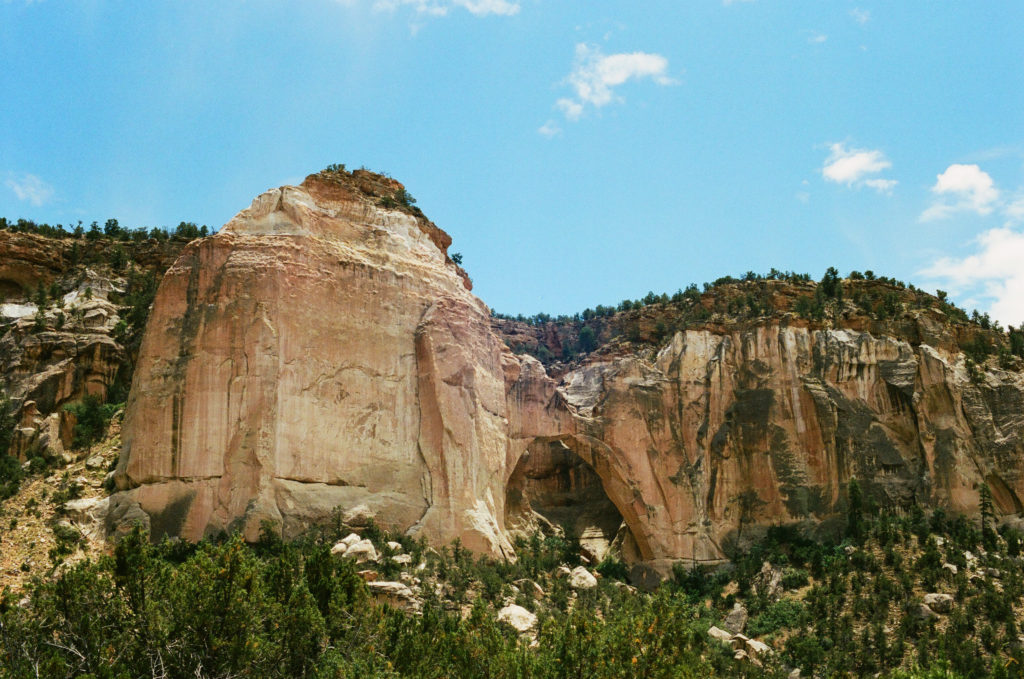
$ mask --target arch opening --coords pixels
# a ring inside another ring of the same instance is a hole
[[[511,474],[506,489],[505,526],[513,536],[528,537],[538,532],[547,535],[572,535],[579,538],[581,553],[595,564],[610,554],[630,563],[639,561],[641,557],[632,534],[616,504],[611,500],[598,473],[563,440],[536,440],[527,449]]]

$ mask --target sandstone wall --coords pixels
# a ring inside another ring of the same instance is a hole
[[[1020,513],[1024,486],[1024,380],[1020,374],[990,367],[971,378],[963,354],[849,330],[807,330],[771,322],[743,331],[715,333],[706,330],[679,332],[661,350],[588,365],[567,375],[559,390],[577,417],[571,445],[597,469],[610,496],[629,526],[644,559],[681,558],[712,561],[724,557],[725,544],[757,526],[805,520],[822,521],[843,512],[846,483],[855,475],[869,497],[881,506],[906,509],[916,503],[976,514],[979,483],[991,486],[1000,513]]]
[[[253,539],[267,520],[289,537],[338,511],[349,524],[369,519],[442,543],[458,538],[473,551],[508,557],[514,532],[561,521],[572,522],[596,557],[612,542],[630,559],[718,561],[731,544],[767,525],[800,520],[822,526],[842,516],[846,483],[855,475],[871,500],[897,509],[919,504],[975,512],[979,483],[989,483],[1001,513],[1021,512],[1024,392],[1022,374],[994,367],[969,371],[951,329],[929,310],[906,311],[893,337],[851,321],[847,329],[812,329],[781,313],[746,325],[725,323],[679,332],[658,344],[623,343],[554,378],[532,357],[512,355],[492,326],[487,307],[472,295],[466,275],[445,254],[451,239],[414,209],[395,205],[402,185],[371,173],[311,176],[300,186],[267,191],[212,237],[190,244],[163,280],[152,312],[126,412],[122,454],[116,475],[118,516],[146,517],[154,534],[193,538],[237,528]]]
[[[372,516],[392,527],[446,541],[458,536],[472,549],[499,554],[509,549],[501,528],[506,432],[502,344],[488,329],[488,309],[472,295],[444,250],[451,239],[423,218],[401,210],[382,208],[349,181],[335,183],[313,176],[302,185],[265,192],[217,234],[189,246],[164,278],[157,296],[128,405],[117,482],[151,517],[153,533],[197,538],[222,529],[240,528],[251,539],[268,519],[293,535],[339,508],[353,521]]]

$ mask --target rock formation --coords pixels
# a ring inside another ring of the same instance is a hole
[[[976,513],[980,483],[990,485],[1000,514],[1019,514],[1024,486],[1024,380],[1019,372],[990,368],[972,375],[963,354],[925,344],[849,330],[810,330],[774,322],[729,332],[691,330],[677,333],[659,350],[590,364],[567,374],[560,389],[575,415],[576,432],[568,444],[600,474],[605,489],[623,516],[644,560],[682,558],[713,560],[724,556],[726,538],[734,539],[756,524],[824,519],[844,509],[846,481],[855,476],[878,505],[906,509],[914,505],[943,506],[959,512]],[[921,313],[917,322],[928,324],[929,314]]]
[[[937,306],[906,307],[895,321],[881,324],[851,307],[828,322],[809,322],[789,311],[802,288],[771,280],[761,288],[776,311],[740,323],[711,319],[671,330],[637,315],[629,332],[604,329],[603,349],[549,373],[536,358],[513,354],[506,345],[538,344],[523,327],[506,343],[462,271],[446,256],[450,238],[409,205],[400,183],[359,170],[312,175],[300,186],[268,190],[212,237],[190,244],[163,280],[154,305],[126,412],[122,454],[115,478],[121,491],[111,503],[147,517],[153,534],[195,538],[233,528],[254,539],[265,520],[289,537],[337,512],[350,526],[374,520],[441,543],[457,538],[476,552],[509,556],[514,533],[563,526],[576,533],[593,560],[615,547],[629,560],[666,564],[674,560],[715,562],[760,526],[797,521],[824,526],[844,511],[846,483],[856,476],[870,500],[898,508],[919,504],[975,512],[980,483],[988,483],[1001,514],[1021,512],[1024,390],[1019,360],[974,366],[960,350],[964,331]],[[546,329],[559,357],[567,356],[568,336]]]
[[[150,516],[154,535],[179,534],[192,540],[222,529],[239,528],[252,539],[267,520],[293,535],[339,508],[350,522],[373,516],[389,526],[445,541],[458,537],[472,550],[498,554],[511,552],[501,524],[507,447],[507,422],[501,341],[489,329],[489,309],[470,294],[468,280],[446,254],[450,238],[420,215],[393,200],[405,192],[399,183],[360,170],[353,174],[313,175],[300,186],[265,192],[214,236],[191,244],[165,276],[154,305],[127,407],[123,450],[116,481]]]
[[[126,291],[124,272],[113,272],[107,263],[106,244],[94,240],[48,238],[32,234],[0,230],[0,389],[14,411],[16,426],[8,453],[22,459],[35,454],[60,458],[71,441],[72,417],[61,407],[91,394],[104,401],[127,359],[125,349],[114,336],[124,308],[117,299]],[[128,249],[133,266],[161,274],[174,259],[181,246],[173,242],[144,241],[117,245]]]

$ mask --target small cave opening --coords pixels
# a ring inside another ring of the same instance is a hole
[[[597,472],[562,440],[536,441],[530,445],[514,469],[506,489],[505,524],[511,534],[527,538],[536,533],[578,537],[582,554],[595,564],[610,555],[631,563],[640,559],[634,539],[619,510],[609,497]]]
[[[16,281],[4,278],[0,278],[0,303],[20,301],[28,299],[23,286]]]

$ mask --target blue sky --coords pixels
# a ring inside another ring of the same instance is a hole
[[[793,269],[819,277],[826,267],[877,271],[930,288],[943,287],[960,303],[1017,326],[1024,316],[1024,2],[697,0],[575,2],[568,0],[336,0],[177,2],[0,0],[0,215],[66,224],[115,217],[128,226],[174,225],[183,220],[220,226],[262,191],[338,162],[385,171],[404,183],[427,214],[452,235],[482,299],[503,313],[567,313],[750,270]]]

